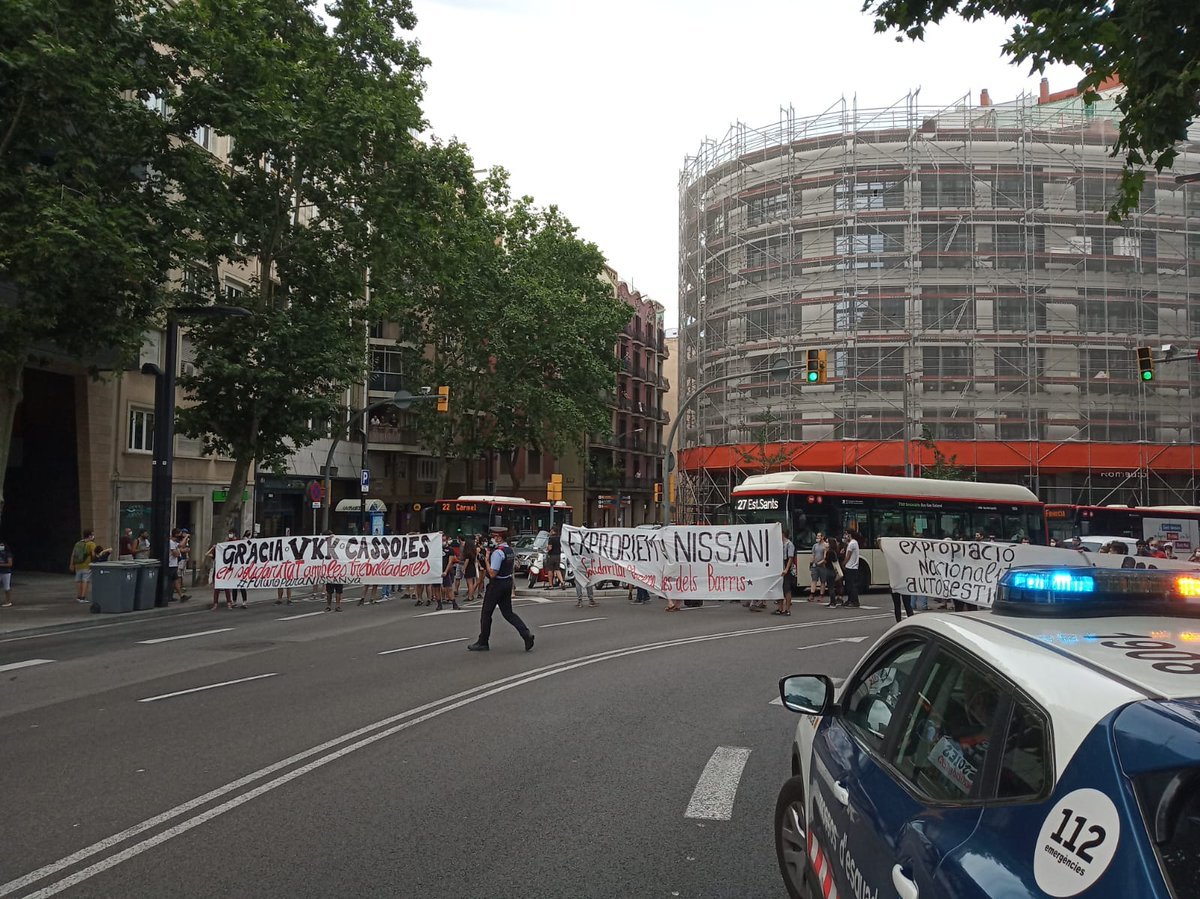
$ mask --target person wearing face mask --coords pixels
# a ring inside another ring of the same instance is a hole
[[[0,606],[6,608],[14,606],[11,597],[11,579],[14,559],[4,540],[0,540],[0,587],[4,592],[4,599]]]

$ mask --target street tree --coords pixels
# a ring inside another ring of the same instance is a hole
[[[1001,51],[1018,63],[1029,63],[1033,71],[1042,72],[1049,63],[1064,63],[1079,67],[1086,73],[1080,85],[1086,100],[1095,98],[1097,86],[1117,75],[1125,89],[1115,100],[1122,117],[1113,151],[1125,159],[1118,199],[1110,214],[1121,218],[1136,209],[1148,164],[1159,171],[1170,166],[1177,156],[1176,147],[1200,109],[1200,6],[1191,0],[1081,0],[1069,4],[1044,0],[866,0],[862,9],[875,17],[876,31],[898,30],[903,38],[922,40],[928,27],[954,14],[972,22],[993,14],[1013,24]]]
[[[11,0],[0,17],[0,251],[0,510],[15,412],[21,397],[22,372],[30,359],[52,352],[82,358],[94,368],[119,369],[136,359],[145,330],[164,301],[185,215],[176,180],[190,175],[194,162],[172,137],[172,125],[146,104],[174,78],[174,61],[155,50],[152,8],[148,0],[119,0],[98,4],[67,3],[60,0]]]
[[[615,340],[632,312],[601,279],[605,260],[595,245],[580,238],[576,229],[557,207],[538,208],[530,198],[510,199],[505,172],[497,171],[463,194],[473,205],[464,208],[456,235],[458,264],[438,288],[423,293],[421,310],[409,319],[422,324],[421,344],[434,349],[421,366],[432,383],[451,385],[455,413],[447,417],[424,409],[416,416],[423,439],[443,460],[443,488],[449,461],[498,456],[518,490],[522,479],[515,462],[522,448],[561,454],[582,447],[588,433],[609,429],[611,421],[601,393],[615,385]]]
[[[403,34],[415,25],[407,0],[342,0],[327,7],[325,21],[303,0],[198,0],[172,8],[166,41],[184,73],[172,99],[174,120],[211,143],[206,149],[225,153],[203,193],[188,196],[198,213],[190,225],[194,237],[188,282],[201,298],[220,298],[222,265],[242,265],[246,289],[232,301],[250,311],[249,318],[201,321],[188,330],[196,356],[195,373],[181,379],[190,403],[178,413],[181,432],[203,439],[206,451],[233,457],[234,468],[224,513],[230,528],[241,532],[243,488],[255,463],[278,471],[289,454],[343,424],[342,398],[350,384],[361,382],[366,366],[366,325],[374,316],[371,305],[403,285],[374,276],[372,266],[395,274],[408,247],[427,244],[437,225],[427,206],[426,160],[414,136],[423,125],[419,106],[423,60]]]
[[[956,455],[946,456],[938,445],[928,427],[924,427],[918,445],[926,451],[932,458],[932,464],[921,466],[921,478],[955,481],[975,481],[975,473],[959,464]]]

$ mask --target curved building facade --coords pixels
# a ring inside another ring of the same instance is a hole
[[[799,118],[785,111],[778,123],[759,129],[737,126],[687,159],[680,181],[680,396],[704,392],[682,415],[677,503],[695,518],[719,518],[731,487],[750,474],[790,468],[884,474],[918,474],[941,455],[983,480],[1023,483],[1048,502],[1198,504],[1197,347],[1200,343],[1200,184],[1177,184],[1171,172],[1148,174],[1139,210],[1125,222],[1108,221],[1121,163],[1110,155],[1118,120],[1111,94],[1090,107],[1074,94],[1049,96],[1044,81],[1042,94],[1003,104],[961,102],[949,108],[920,108],[912,96],[885,110],[860,110],[843,103],[818,116]],[[1168,345],[1181,361],[1159,362],[1153,382],[1141,381],[1135,347]],[[803,364],[810,349],[826,350],[827,383],[806,384]],[[1175,172],[1200,172],[1200,133],[1192,133],[1175,164]]]

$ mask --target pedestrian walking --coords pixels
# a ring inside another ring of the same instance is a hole
[[[851,528],[846,531],[847,538],[843,554],[842,565],[847,599],[845,605],[850,608],[859,608],[859,592],[861,585],[859,580],[860,566],[860,553],[859,534],[855,529]]]
[[[480,580],[479,567],[479,549],[477,541],[473,538],[469,538],[464,547],[463,570],[463,576],[466,581],[466,593],[465,602],[471,602],[476,599]]]
[[[14,557],[4,541],[0,539],[0,587],[4,592],[4,597],[0,607],[8,608],[13,606],[11,595],[11,580],[14,563]]]
[[[808,601],[813,603],[820,596],[824,594],[826,587],[825,579],[823,575],[824,569],[824,559],[827,546],[824,533],[818,531],[811,549],[811,558],[809,566],[810,574],[810,590]]]
[[[784,567],[782,577],[782,599],[777,602],[777,608],[773,614],[785,616],[790,616],[793,595],[797,583],[795,573],[796,554],[794,545],[790,538],[790,530],[785,526],[782,530]]]
[[[513,574],[515,563],[515,554],[504,538],[500,537],[485,564],[489,580],[481,613],[480,633],[477,641],[467,647],[471,651],[488,651],[494,610],[499,607],[502,615],[517,631],[522,638],[526,652],[532,650],[535,637],[512,608]]]
[[[76,598],[79,603],[87,603],[91,577],[91,565],[96,559],[99,549],[92,529],[83,530],[80,540],[74,545],[69,560],[69,570],[73,573],[76,586]]]
[[[576,608],[582,608],[585,589],[588,601],[590,607],[597,607],[594,594],[594,587],[590,583],[584,588],[581,583],[581,579],[576,576],[574,587],[577,601]]]
[[[325,612],[333,611],[340,612],[344,588],[344,584],[336,582],[325,582],[325,591],[327,604]],[[336,546],[335,538],[332,530],[325,530],[322,534],[326,539],[325,556],[329,559],[333,559]],[[336,596],[336,607],[334,604]]]
[[[548,581],[546,589],[553,589],[557,586],[565,589],[566,585],[561,568],[561,540],[558,527],[554,526],[550,530],[548,538],[545,566],[548,574]]]

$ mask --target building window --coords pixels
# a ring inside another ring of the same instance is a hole
[[[198,125],[192,132],[192,139],[200,146],[209,151],[213,150],[214,136],[212,129],[206,125]]]
[[[369,388],[373,391],[383,391],[394,393],[403,386],[403,358],[401,352],[397,349],[377,347],[372,350],[372,367],[369,377]]]
[[[227,281],[224,286],[224,295],[226,299],[238,299],[244,296],[246,291],[245,287],[232,282]]]
[[[865,182],[852,184],[844,183],[835,184],[835,210],[869,210],[885,208],[884,199],[885,188],[891,186],[881,182]]]
[[[543,455],[540,450],[533,448],[529,448],[526,453],[527,459],[527,475],[541,477],[543,462]]]
[[[150,93],[144,102],[145,106],[165,119],[169,117],[170,107],[165,97],[157,93]]]
[[[1135,237],[1125,236],[1118,236],[1113,239],[1113,255],[1122,256],[1136,257],[1141,255],[1140,239]]]
[[[747,219],[748,225],[753,226],[786,218],[788,210],[788,195],[785,191],[774,195],[752,199],[747,204]]]
[[[437,482],[438,478],[438,461],[430,458],[419,458],[417,461],[417,481]]]
[[[884,234],[877,232],[857,233],[837,235],[835,239],[835,252],[841,255],[864,253],[883,253],[885,245]]]
[[[135,408],[130,408],[127,449],[132,452],[142,452],[149,453],[153,452],[154,422],[154,415],[151,410]]]

